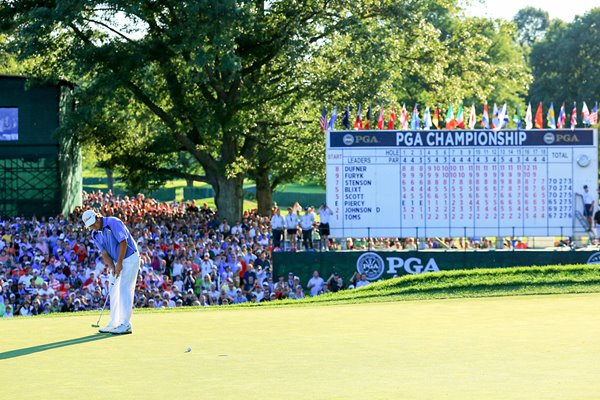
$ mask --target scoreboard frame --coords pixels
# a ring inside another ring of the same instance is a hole
[[[331,237],[435,237],[570,236],[583,228],[580,224],[580,194],[584,185],[588,185],[597,202],[598,160],[598,138],[596,129],[553,130],[422,130],[326,131],[327,204],[334,211],[330,221]]]

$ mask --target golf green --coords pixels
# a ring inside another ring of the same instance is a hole
[[[217,399],[578,399],[600,397],[600,294],[464,299],[344,305],[270,308],[242,308],[161,313],[133,313],[133,335],[118,336],[100,335],[90,325],[96,322],[98,314],[72,315],[53,318],[18,318],[0,321],[0,391],[5,399],[169,399],[184,398]]]

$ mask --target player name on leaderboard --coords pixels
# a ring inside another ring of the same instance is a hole
[[[547,236],[570,235],[576,227],[577,195],[586,184],[595,192],[598,173],[597,138],[596,131],[589,129],[569,130],[375,131],[327,131],[326,155],[327,171],[327,201],[334,214],[330,224],[332,237],[378,237],[497,236]]]

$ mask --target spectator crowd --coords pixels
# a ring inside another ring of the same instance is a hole
[[[291,272],[286,276],[273,277],[271,257],[273,251],[302,249],[309,251],[314,250],[313,238],[326,240],[318,246],[325,251],[338,248],[335,241],[329,240],[322,229],[320,238],[314,230],[316,225],[313,208],[302,209],[296,204],[288,210],[288,214],[298,216],[291,221],[286,217],[274,236],[273,219],[281,212],[276,208],[271,217],[260,216],[254,211],[245,212],[242,219],[233,223],[219,217],[205,204],[200,208],[193,202],[161,202],[139,195],[135,197],[116,197],[109,192],[84,193],[83,205],[70,215],[46,218],[5,218],[0,221],[0,317],[24,316],[58,312],[68,312],[100,309],[105,302],[112,276],[79,219],[84,210],[94,208],[104,215],[117,217],[124,221],[137,242],[141,260],[141,267],[135,290],[134,307],[154,308],[190,306],[209,306],[303,298],[305,294],[313,296],[326,292],[368,285],[366,277],[355,276],[346,284],[340,276],[332,274],[326,281],[315,272],[309,282],[304,283]],[[318,209],[322,222],[327,216],[327,209]],[[293,238],[286,243],[285,238],[293,234]]]

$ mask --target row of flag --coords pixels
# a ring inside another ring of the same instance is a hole
[[[443,121],[440,117],[441,113],[438,107],[431,113],[429,107],[426,107],[422,121],[416,104],[410,116],[404,104],[398,115],[393,105],[386,122],[385,118],[385,108],[381,106],[377,120],[376,129],[380,130],[387,129],[417,130],[421,129],[428,130],[433,127],[437,129],[466,129],[476,129],[477,117],[475,106],[471,106],[468,119],[466,120],[462,102],[458,108],[455,116],[452,104],[450,104]],[[506,103],[500,109],[494,103],[492,116],[490,120],[487,101],[483,107],[482,117],[480,122],[481,128],[498,130],[507,126],[509,122],[509,112]],[[567,129],[567,115],[564,102],[561,107],[557,119],[552,102],[546,114],[546,127],[553,129]],[[525,129],[540,129],[544,127],[542,102],[540,102],[533,117],[531,103],[528,104],[525,116]],[[353,128],[357,130],[364,130],[375,129],[375,126],[371,126],[373,108],[370,105],[364,119],[359,105]],[[591,113],[584,101],[581,114],[584,127],[598,124],[598,103],[597,101]],[[327,111],[324,107],[319,123],[323,131],[334,129],[337,116],[337,106],[335,106],[330,119],[327,115]],[[350,108],[348,104],[342,120],[343,129],[351,130]],[[577,107],[575,102],[569,118],[570,129],[575,129],[577,125]],[[512,120],[518,129],[522,129],[520,112],[518,104]]]

